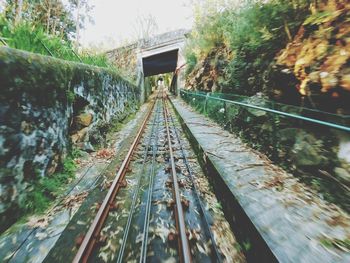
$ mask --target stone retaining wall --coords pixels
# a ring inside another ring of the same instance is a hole
[[[27,190],[32,182],[44,176],[51,176],[60,165],[72,143],[84,150],[93,150],[93,144],[98,144],[102,142],[111,122],[119,120],[138,107],[139,103],[139,91],[134,85],[124,80],[110,70],[61,60],[3,47],[0,50],[0,220],[1,230],[6,228],[19,214],[20,207],[24,205]]]

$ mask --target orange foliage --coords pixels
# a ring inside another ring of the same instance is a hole
[[[345,90],[350,91],[350,66],[348,62],[350,61],[350,3],[343,1],[330,0],[326,3],[320,4],[317,11],[315,9],[312,15],[308,17],[293,40],[277,57],[277,64],[292,69],[296,78],[300,80],[299,92],[303,95],[308,95],[310,91],[308,87],[310,83],[318,83],[322,86],[321,92],[330,92],[335,88],[340,87]]]

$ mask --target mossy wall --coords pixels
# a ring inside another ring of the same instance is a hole
[[[136,86],[124,80],[114,72],[106,69],[66,61],[13,49],[1,47],[0,52],[0,221],[1,229],[4,229],[21,214],[21,208],[25,207],[26,194],[35,180],[45,176],[54,176],[54,172],[58,169],[68,150],[71,145],[71,140],[76,133],[80,133],[81,137],[75,137],[75,143],[82,148],[91,143],[100,143],[103,138],[105,128],[111,122],[123,118],[139,106],[139,91]],[[76,120],[80,120],[80,126],[76,124]]]

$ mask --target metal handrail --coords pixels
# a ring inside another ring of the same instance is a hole
[[[347,132],[350,132],[350,127],[345,126],[333,123],[307,117],[296,115],[289,113],[276,110],[259,106],[254,105],[236,101],[224,99],[216,97],[212,97],[209,93],[206,95],[198,93],[189,92],[182,89],[179,91],[185,93],[203,97],[209,98],[211,99],[229,103],[239,105],[244,107],[251,108],[259,110],[261,110],[275,114],[292,118],[305,121],[307,122],[314,123],[319,125],[328,127],[333,128]]]
[[[39,40],[40,42],[44,48],[48,53],[50,56],[54,57],[54,55],[50,50],[40,38]]]
[[[341,115],[311,108],[305,107],[299,107],[294,105],[281,103],[269,100],[265,98],[262,98],[263,101],[267,103],[273,103],[274,106],[286,107],[299,110],[305,110],[308,112],[324,114],[331,117],[339,117],[347,119],[350,119],[350,115]],[[251,98],[248,96],[240,95],[229,93],[206,92],[205,92],[197,91],[194,93],[201,93],[207,95],[205,94],[210,93],[214,98],[216,94],[218,96],[222,95],[235,97],[233,99],[242,99],[242,100]],[[231,100],[231,98],[229,99],[230,100]]]
[[[0,36],[0,42],[2,42],[5,46],[9,46],[8,45],[6,41],[7,40],[9,40],[9,38],[5,38]]]
[[[83,63],[83,61],[79,55],[75,52],[73,48],[71,48],[72,53],[78,58],[81,63]]]
[[[45,49],[48,53],[50,56],[55,57],[53,53],[51,51],[45,44],[42,40],[39,39],[40,42]],[[75,52],[73,48],[70,48],[70,49],[75,57],[79,59],[78,60],[82,63],[83,63],[83,61],[79,55]]]

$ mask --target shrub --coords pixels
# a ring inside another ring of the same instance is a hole
[[[6,41],[9,47],[41,54],[52,56],[66,60],[84,63],[101,67],[114,68],[105,55],[106,54],[91,54],[91,52],[84,51],[80,52],[75,51],[71,41],[66,40],[58,36],[47,34],[43,28],[39,26],[35,26],[28,22],[22,22],[14,27],[9,21],[7,21],[4,17],[0,16],[0,37],[6,38]]]
[[[264,82],[262,73],[268,68],[278,51],[283,48],[296,32],[301,24],[309,13],[308,9],[309,1],[305,0],[294,1],[280,0],[272,0],[268,2],[264,1],[249,1],[238,9],[228,6],[224,9],[198,19],[187,45],[187,50],[192,50],[192,52],[186,52],[186,59],[188,64],[187,75],[196,68],[193,64],[207,56],[211,50],[219,47],[223,44],[231,49],[233,56],[226,70],[227,82],[224,84],[228,87],[221,87],[222,91],[238,93],[244,95],[251,95],[261,90]]]
[[[56,173],[51,176],[38,179],[33,183],[29,190],[25,201],[23,205],[24,210],[28,213],[37,212],[43,212],[50,204],[62,191],[67,183],[74,178],[76,167],[74,160],[72,156],[67,157],[63,163],[63,166],[60,172]],[[76,156],[77,153],[73,151]]]

